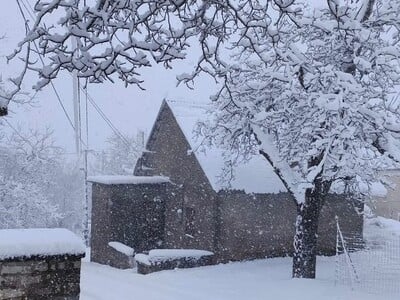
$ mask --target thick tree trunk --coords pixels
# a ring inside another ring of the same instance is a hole
[[[310,189],[306,191],[304,203],[297,205],[297,210],[296,231],[294,241],[293,273],[293,278],[315,278],[316,272],[317,239],[318,225],[319,217],[323,201],[322,191],[318,189],[311,190]]]
[[[1,107],[0,105],[0,117],[8,115],[8,108],[6,107]]]

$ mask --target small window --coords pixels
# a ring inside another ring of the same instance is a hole
[[[187,207],[185,210],[185,234],[192,236],[194,236],[195,232],[195,222],[194,224],[195,211],[193,208]]]

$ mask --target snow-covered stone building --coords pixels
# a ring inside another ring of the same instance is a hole
[[[270,256],[284,256],[292,253],[296,210],[295,203],[264,158],[260,155],[253,157],[248,161],[233,168],[234,178],[228,182],[219,180],[224,164],[224,158],[220,149],[208,149],[204,151],[198,147],[198,141],[194,138],[193,129],[198,119],[202,117],[202,108],[193,105],[188,107],[186,103],[164,101],[149,136],[144,154],[137,163],[133,177],[93,178],[92,255],[92,260],[118,266],[115,259],[118,254],[107,245],[111,241],[117,241],[134,248],[137,253],[155,248],[179,248],[208,250],[214,252],[217,261],[242,260]],[[339,195],[332,194],[323,208],[319,226],[319,253],[331,254],[335,252],[336,235],[335,214],[340,216],[342,230],[362,234],[363,219],[359,213],[362,208],[357,204],[346,201]],[[154,178],[153,182],[144,183],[142,178]]]
[[[375,184],[373,189],[371,193],[372,195],[371,199],[368,204],[372,210],[375,214],[386,218],[390,218],[395,220],[400,221],[400,169],[389,169],[380,172],[380,177],[381,181],[385,182],[387,186],[386,187],[381,184]]]

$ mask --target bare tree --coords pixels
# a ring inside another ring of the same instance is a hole
[[[111,175],[133,175],[135,165],[137,160],[141,155],[144,148],[143,142],[139,141],[139,138],[132,135],[126,135],[122,136],[114,133],[106,139],[107,148],[99,153],[95,153],[95,160],[90,169],[92,174]]]

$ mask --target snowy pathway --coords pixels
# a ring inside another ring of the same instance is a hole
[[[221,300],[396,300],[400,299],[400,295],[380,295],[375,289],[375,294],[368,293],[365,288],[352,291],[346,286],[335,286],[335,257],[319,257],[317,264],[317,280],[300,280],[291,278],[291,258],[280,258],[243,262],[189,269],[166,271],[145,275],[136,274],[134,270],[121,270],[93,263],[83,262],[82,272],[81,300]],[[365,222],[365,235],[369,240],[374,236],[380,237],[384,241],[383,236],[392,236],[396,239],[400,234],[400,222],[378,218]],[[400,279],[400,275],[396,273],[390,282],[395,282]],[[353,254],[360,257],[366,253],[357,252]]]

